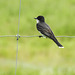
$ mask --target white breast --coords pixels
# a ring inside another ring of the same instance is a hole
[[[37,23],[39,23],[39,21],[40,20],[36,19]]]

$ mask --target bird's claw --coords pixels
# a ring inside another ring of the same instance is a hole
[[[44,36],[39,36],[39,38],[43,37]]]

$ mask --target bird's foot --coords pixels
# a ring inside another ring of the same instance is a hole
[[[44,36],[39,36],[39,38],[43,37]]]

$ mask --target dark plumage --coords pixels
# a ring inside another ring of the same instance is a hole
[[[38,31],[47,37],[53,40],[59,47],[60,48],[64,48],[58,41],[54,35],[54,34],[50,28],[45,22],[45,20],[43,16],[37,16],[39,17],[35,18],[37,21],[37,22],[36,26]]]

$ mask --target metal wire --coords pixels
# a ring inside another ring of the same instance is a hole
[[[19,36],[22,37],[28,37],[26,38],[31,37],[39,37],[41,35],[34,35],[30,36]],[[64,37],[71,38],[75,38],[75,36],[55,36],[58,37]],[[43,37],[43,36],[42,35],[42,37]]]
[[[16,75],[17,67],[17,63],[18,51],[18,41],[17,39],[17,44],[16,55],[16,64],[15,71],[15,75]]]
[[[16,37],[16,35],[3,35],[1,36],[0,37]]]
[[[33,37],[39,37],[39,35],[32,35],[30,36],[19,36],[22,37],[28,38]]]
[[[75,36],[55,36],[58,37],[64,37],[71,38],[75,38]]]
[[[20,1],[19,10],[19,14],[18,25],[18,35],[19,33],[19,28],[20,22],[20,18],[21,6],[21,0]]]
[[[17,38],[22,37],[28,38],[31,37],[39,37],[41,35],[33,35],[29,36],[21,35],[23,36],[17,35],[4,35],[0,36],[1,37],[19,37]],[[60,37],[65,38],[63,37],[70,38],[75,38],[75,36],[57,36],[55,37],[59,37],[62,38]]]
[[[19,28],[20,22],[20,18],[21,6],[21,0],[20,1],[19,10],[19,14],[18,25],[18,32],[16,36],[17,38],[17,44],[16,55],[16,64],[15,71],[15,75],[16,75],[17,69],[17,64],[18,52],[18,46],[19,34]]]

